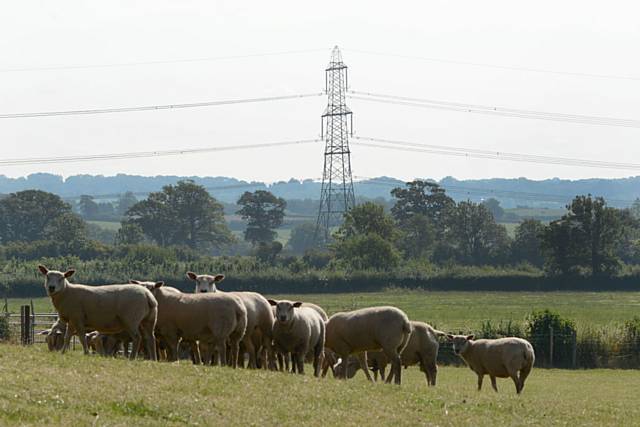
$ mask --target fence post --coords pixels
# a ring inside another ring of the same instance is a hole
[[[31,319],[30,327],[29,331],[30,337],[30,344],[33,344],[35,341],[35,331],[36,315],[33,303],[33,302],[32,298],[30,301]]]
[[[554,343],[554,331],[552,326],[549,326],[549,337],[550,335],[549,342],[549,368],[553,368],[553,363]]]
[[[32,319],[31,316],[31,307],[28,305],[22,305],[21,308],[21,345],[27,345],[31,344]]]
[[[572,368],[576,370],[577,360],[577,335],[575,329],[572,333]]]

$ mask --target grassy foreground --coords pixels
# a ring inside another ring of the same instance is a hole
[[[43,425],[256,425],[452,425],[632,425],[640,419],[640,407],[637,403],[637,391],[640,387],[640,372],[604,370],[572,371],[534,369],[521,396],[516,395],[510,380],[498,380],[499,394],[494,393],[487,378],[484,391],[475,391],[475,375],[466,368],[444,367],[440,369],[437,388],[427,388],[422,374],[415,368],[405,369],[403,386],[367,383],[361,373],[348,382],[279,373],[198,366],[185,363],[157,363],[83,356],[78,352],[68,354],[50,353],[41,345],[28,348],[0,344],[0,425]]]
[[[394,305],[405,311],[411,319],[425,321],[445,330],[458,331],[464,330],[477,331],[482,322],[489,320],[495,322],[510,320],[521,322],[534,310],[550,309],[576,322],[579,330],[584,327],[600,327],[615,326],[640,314],[640,292],[434,292],[397,289],[383,292],[363,293],[289,295],[279,295],[271,296],[277,299],[287,299],[307,301],[321,305],[330,314],[336,312],[377,305]],[[39,313],[54,312],[49,297],[33,299],[35,311]],[[29,304],[30,299],[8,299],[9,310],[17,314],[21,304]]]

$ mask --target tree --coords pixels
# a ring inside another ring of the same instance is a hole
[[[511,254],[513,262],[527,262],[536,267],[542,267],[544,263],[544,259],[541,246],[542,235],[545,229],[545,225],[541,221],[533,219],[526,219],[516,227],[515,238],[511,245]]]
[[[593,276],[614,273],[619,266],[620,260],[616,252],[624,232],[624,227],[620,211],[607,206],[603,198],[593,198],[589,196],[578,196],[567,206],[568,212],[560,219],[551,223],[543,235],[543,243],[548,269],[552,272],[567,274],[579,268],[584,268],[590,271]]]
[[[390,192],[396,201],[391,210],[392,215],[401,228],[409,220],[415,215],[423,215],[432,223],[435,231],[438,238],[441,239],[445,232],[448,214],[455,206],[455,201],[445,194],[445,190],[435,183],[421,180],[415,180],[405,184],[405,188],[395,188]]]
[[[336,258],[340,260],[352,268],[359,269],[389,270],[398,265],[401,258],[398,251],[391,242],[374,233],[366,233],[368,234],[353,236],[338,243],[335,248]]]
[[[494,198],[490,198],[482,202],[482,203],[491,213],[495,220],[495,221],[499,222],[503,218],[505,213],[503,208],[500,206],[500,202]]]
[[[142,228],[138,224],[132,223],[123,223],[120,228],[116,234],[114,241],[115,244],[118,245],[141,244],[144,240],[144,233]]]
[[[45,231],[45,238],[54,242],[61,248],[63,254],[78,253],[87,244],[88,240],[86,223],[77,215],[71,212],[67,212],[55,218],[47,227]]]
[[[164,186],[162,191],[149,194],[148,198],[137,203],[128,210],[123,224],[136,224],[141,228],[144,234],[161,246],[178,245],[185,245],[194,249],[207,248],[219,248],[229,244],[233,241],[233,237],[224,220],[223,209],[222,205],[209,195],[205,188],[189,180],[185,180],[173,185]]]
[[[254,192],[245,192],[239,199],[237,203],[242,208],[236,212],[244,219],[248,221],[244,234],[245,240],[250,242],[255,245],[260,242],[269,243],[273,241],[278,234],[273,230],[280,227],[284,218],[284,211],[286,207],[286,201],[265,190],[258,190]]]
[[[429,257],[436,243],[436,233],[435,228],[430,220],[425,215],[417,214],[404,222],[401,228],[401,236],[398,240],[398,245],[406,257],[416,259]]]
[[[306,222],[296,226],[291,230],[291,234],[286,246],[292,252],[298,254],[303,254],[310,249],[319,247],[324,245],[323,239],[316,239],[316,225],[313,223]]]
[[[127,211],[139,201],[132,192],[128,191],[121,195],[118,200],[116,210],[116,214],[121,217],[125,216]]]
[[[502,263],[506,261],[508,250],[509,240],[505,227],[497,224],[489,210],[483,205],[474,203],[470,201],[461,202],[452,210],[449,223],[450,228],[447,232],[445,241],[448,245],[452,245],[458,261],[469,264],[483,264]]]
[[[89,195],[81,195],[78,205],[79,210],[81,215],[86,219],[90,220],[91,219],[96,219],[99,214],[99,205],[95,202],[93,197]]]
[[[16,241],[33,241],[45,239],[55,220],[60,216],[71,213],[71,207],[58,196],[47,192],[36,190],[27,190],[11,194],[0,201],[0,241],[4,243]]]
[[[336,234],[337,237],[342,240],[359,235],[372,234],[376,234],[386,240],[393,241],[397,236],[397,230],[391,217],[384,212],[384,207],[378,204],[371,202],[367,202],[356,206],[345,213],[343,223]]]

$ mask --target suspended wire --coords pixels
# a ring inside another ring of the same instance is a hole
[[[138,152],[111,153],[88,155],[49,157],[5,159],[0,159],[0,166],[10,166],[40,164],[50,164],[99,161],[119,159],[129,159],[159,157],[195,154],[224,151],[231,151],[264,148],[304,144],[321,142],[321,139],[304,139],[298,140],[275,142],[242,145],[185,149],[162,150]]]
[[[608,117],[570,114],[547,112],[470,104],[397,96],[367,92],[350,91],[348,97],[352,99],[374,102],[451,111],[520,118],[554,121],[596,125],[623,127],[640,128],[640,120],[614,118]]]
[[[368,137],[354,136],[353,139],[357,141],[357,145],[368,146],[368,147],[390,149],[411,152],[419,152],[451,156],[522,162],[555,165],[572,166],[622,170],[640,170],[640,164],[629,163],[607,162],[594,160],[536,155],[474,149],[458,147],[448,147],[404,141]],[[379,145],[361,141],[369,141],[386,145]]]
[[[526,67],[493,64],[449,59],[430,57],[415,56],[371,51],[355,49],[342,49],[348,52],[358,53],[368,55],[399,58],[460,65],[468,66],[489,68],[513,71],[519,71],[537,73],[542,73],[603,79],[625,80],[636,81],[640,81],[640,77],[634,76],[576,72]]]
[[[164,64],[205,62],[262,57],[288,55],[308,53],[321,51],[326,52],[331,48],[318,48],[314,49],[296,50],[238,55],[210,57],[162,60],[142,61],[103,64],[85,65],[80,64],[76,65],[48,66],[34,67],[26,67],[8,68],[0,69],[4,73],[11,72],[63,70],[80,69],[113,68],[120,67],[140,66]]]
[[[151,111],[206,107],[237,104],[266,102],[323,96],[325,93],[320,92],[313,93],[289,95],[255,98],[229,100],[211,101],[193,103],[173,104],[145,106],[123,107],[92,109],[58,111],[36,112],[0,114],[0,119],[10,119],[21,118],[42,117],[76,115],[83,115],[130,112]]]

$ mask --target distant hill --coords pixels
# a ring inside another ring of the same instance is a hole
[[[234,203],[244,191],[253,191],[257,189],[266,189],[285,199],[319,199],[321,184],[312,180],[291,180],[267,184],[260,182],[249,182],[228,177],[200,177],[156,176],[150,177],[120,174],[113,176],[76,175],[63,180],[61,176],[44,173],[38,173],[21,178],[10,178],[0,175],[0,193],[8,193],[29,189],[38,189],[54,193],[66,198],[76,198],[83,194],[93,195],[104,199],[115,198],[119,194],[130,191],[141,197],[152,191],[159,191],[163,185],[173,184],[182,179],[191,179],[207,188],[213,196],[222,201],[229,203]],[[635,177],[620,179],[596,179],[570,180],[552,179],[535,181],[524,178],[512,179],[499,178],[475,180],[458,180],[452,177],[446,177],[439,182],[455,200],[467,199],[478,201],[492,197],[499,199],[503,207],[512,208],[520,206],[539,207],[562,207],[577,194],[590,194],[603,197],[613,206],[622,207],[630,205],[636,198],[640,197],[640,177]],[[378,198],[390,199],[390,190],[396,186],[403,185],[402,181],[389,177],[380,177],[354,183],[356,195],[363,198],[373,199]]]

